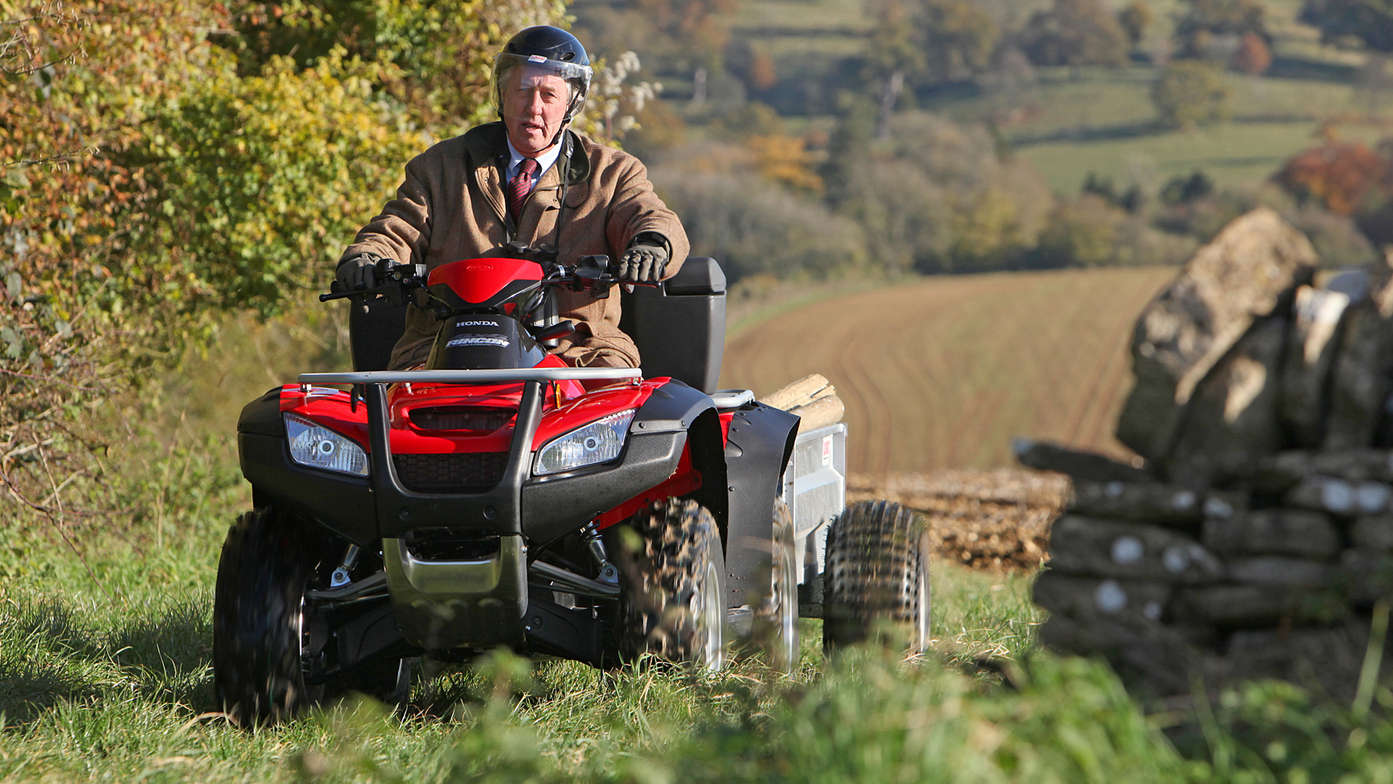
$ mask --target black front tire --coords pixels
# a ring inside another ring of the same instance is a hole
[[[917,654],[928,650],[930,639],[929,526],[922,516],[893,502],[859,502],[848,507],[832,524],[827,541],[824,592],[824,646],[829,649],[864,641],[881,634],[891,635],[891,642]]]
[[[719,532],[711,512],[693,500],[671,499],[657,502],[633,519],[638,541],[624,553],[620,641],[621,653],[633,660],[647,652],[676,663],[689,663],[710,672],[720,671],[725,664],[725,564]]]
[[[325,689],[305,683],[301,654],[305,627],[304,598],[319,559],[302,524],[296,519],[265,507],[243,514],[229,530],[219,561],[213,622],[215,686],[224,710],[244,727],[287,720],[323,699]]]

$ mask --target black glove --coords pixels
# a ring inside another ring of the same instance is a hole
[[[669,252],[663,245],[644,242],[634,242],[623,254],[618,265],[617,276],[622,283],[656,283],[662,280],[664,270],[669,260]]]
[[[336,273],[336,280],[346,291],[357,291],[376,288],[380,283],[377,274],[377,264],[383,258],[371,252],[360,252],[344,259],[339,263]]]

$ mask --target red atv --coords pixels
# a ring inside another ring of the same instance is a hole
[[[661,309],[635,307],[661,325],[626,324],[627,330],[664,333],[672,340],[665,353],[641,345],[648,368],[679,371],[644,379],[638,369],[569,368],[545,348],[572,324],[547,315],[553,288],[591,289],[599,297],[617,281],[599,256],[570,267],[537,259],[518,247],[512,257],[460,260],[433,269],[380,261],[372,291],[336,292],[320,298],[353,298],[351,325],[355,372],[300,375],[298,384],[277,387],[245,407],[237,425],[242,470],[253,486],[253,508],[231,527],[220,558],[214,616],[214,679],[223,705],[244,725],[291,716],[299,709],[347,689],[403,701],[419,656],[454,661],[498,646],[608,665],[647,653],[718,670],[724,661],[728,625],[772,640],[773,659],[788,667],[797,657],[796,622],[800,587],[813,609],[820,611],[822,564],[843,564],[827,576],[829,635],[887,613],[885,597],[858,603],[854,596],[888,579],[902,619],[919,620],[919,648],[927,641],[928,589],[923,530],[902,520],[902,509],[862,508],[840,520],[843,533],[824,558],[827,514],[842,511],[844,464],[835,464],[835,489],[808,471],[792,471],[799,418],[754,401],[749,391],[713,392],[725,328],[720,268],[710,259],[690,259]],[[407,301],[430,306],[441,325],[424,370],[383,371]],[[819,494],[814,526],[796,526],[787,502],[804,473]],[[820,436],[820,470],[844,443],[844,427]],[[872,565],[894,561],[890,570],[854,568],[869,545]],[[676,303],[673,290],[707,291]]]

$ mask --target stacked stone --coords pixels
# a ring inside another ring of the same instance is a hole
[[[1260,210],[1238,219],[1198,253],[1141,314],[1131,342],[1135,383],[1117,423],[1117,437],[1141,457],[1131,464],[1040,442],[1017,441],[1016,453],[1022,464],[1070,474],[1074,488],[1070,503],[1051,527],[1049,568],[1036,580],[1035,600],[1051,614],[1040,632],[1043,643],[1066,651],[1105,655],[1125,674],[1164,694],[1190,692],[1197,676],[1211,685],[1249,677],[1283,677],[1350,694],[1357,679],[1381,599],[1393,594],[1393,352],[1393,268],[1386,262],[1312,285],[1318,260],[1308,240],[1270,211]]]

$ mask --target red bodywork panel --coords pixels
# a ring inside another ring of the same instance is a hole
[[[543,277],[543,269],[537,262],[507,258],[477,258],[461,260],[440,265],[430,272],[427,281],[427,287],[434,287],[441,284],[446,286],[463,300],[472,305],[481,305],[498,295],[510,284],[517,281],[540,281]]]
[[[431,384],[395,385],[388,395],[391,420],[390,444],[393,454],[435,454],[506,451],[510,444],[523,387],[522,383],[485,385]],[[542,418],[531,446],[534,452],[554,438],[616,412],[640,408],[656,390],[671,380],[662,376],[636,384],[620,383],[586,393],[577,382],[557,382],[544,396]],[[307,394],[300,385],[286,385],[281,389],[280,410],[308,418],[350,439],[370,452],[366,408],[362,401],[353,409],[348,391],[327,387],[311,387]],[[652,501],[691,493],[702,486],[702,475],[693,467],[689,443],[685,448],[676,470],[667,480],[598,516],[596,523],[602,529],[624,521]],[[411,420],[413,410],[452,407],[498,410],[509,415],[506,424],[490,432],[423,429]],[[723,443],[727,438],[733,411],[719,414]],[[551,354],[540,366],[565,366]]]
[[[435,454],[506,451],[509,447],[523,388],[522,382],[499,384],[396,384],[389,390],[390,448],[394,454]],[[654,390],[668,382],[669,378],[657,378],[636,384],[622,383],[585,393],[578,383],[570,381],[555,382],[544,395],[542,418],[530,449],[537,450],[551,439],[612,413],[642,407]],[[312,387],[309,393],[302,392],[300,385],[284,385],[281,390],[280,411],[306,417],[349,438],[367,450],[369,446],[366,409],[361,400],[353,411],[348,391],[327,387]],[[507,422],[493,431],[433,430],[420,427],[410,418],[413,410],[452,407],[493,410],[508,414]],[[539,367],[553,366],[553,362],[544,360]],[[562,366],[559,360],[549,354],[548,359]]]

